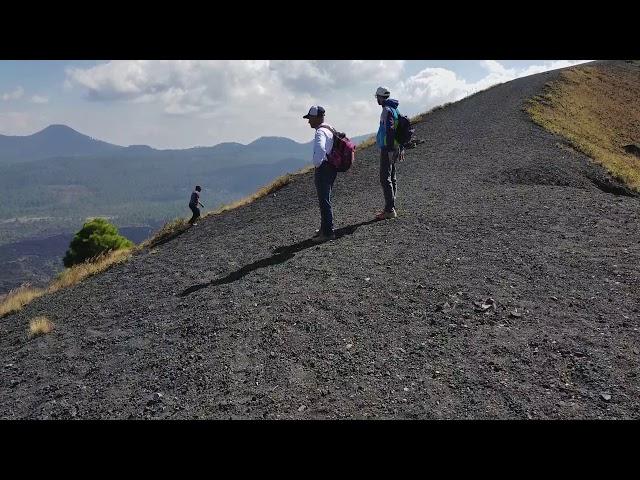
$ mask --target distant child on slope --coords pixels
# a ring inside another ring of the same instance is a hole
[[[201,187],[198,185],[192,193],[190,200],[189,207],[193,213],[192,217],[189,221],[189,224],[193,225],[197,225],[196,221],[197,221],[200,216],[200,210],[197,205],[199,205],[204,208],[204,205],[200,203],[200,197]]]

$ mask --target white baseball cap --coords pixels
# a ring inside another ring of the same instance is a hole
[[[303,118],[307,119],[310,117],[324,116],[325,112],[325,110],[323,107],[314,105],[315,106],[311,106],[307,115],[303,116]]]
[[[383,87],[378,87],[375,94],[376,98],[378,96],[386,97],[390,96],[390,91],[387,89]]]

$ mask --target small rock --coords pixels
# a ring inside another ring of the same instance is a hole
[[[367,282],[371,281],[370,280],[370,277],[366,277],[364,280]]]
[[[354,346],[352,345],[354,344],[350,343],[346,345],[346,347],[348,350],[352,348]]]
[[[409,388],[408,387],[404,387],[403,390],[404,392],[408,392],[409,390]]]
[[[558,298],[555,296],[551,296],[550,298],[555,301],[558,301]]]
[[[451,310],[452,309],[451,305],[447,302],[445,302],[436,305],[436,311],[440,311],[447,312]]]
[[[633,353],[637,355],[640,354],[640,350],[638,348],[634,348],[633,351]]]
[[[602,393],[601,394],[601,398],[606,401],[610,401],[611,399],[612,398],[610,393],[608,392],[604,392]]]
[[[306,408],[306,406],[305,405],[301,405],[298,409],[298,412],[303,412]]]
[[[511,312],[510,311],[510,316],[515,318],[519,318],[522,317],[522,313],[517,311],[517,309]]]
[[[496,303],[493,298],[488,298],[482,302],[478,301],[473,301],[474,309],[477,312],[486,312],[490,310],[491,309],[496,310]]]
[[[158,403],[162,399],[163,395],[163,394],[159,392],[155,392],[157,393],[154,393],[147,403],[147,405]]]

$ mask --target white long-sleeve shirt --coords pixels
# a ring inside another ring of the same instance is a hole
[[[327,154],[331,152],[333,145],[333,135],[332,131],[322,126],[318,128],[317,127],[313,144],[313,163],[315,167],[319,167],[327,158]],[[328,126],[328,124],[323,124],[323,126]]]

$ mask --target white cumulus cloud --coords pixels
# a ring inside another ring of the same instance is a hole
[[[228,101],[253,101],[263,105],[266,97],[287,98],[314,95],[340,89],[346,89],[365,83],[390,82],[399,80],[404,61],[311,61],[295,60],[273,61],[226,61],[113,61],[86,68],[67,68],[67,86],[78,86],[84,90],[88,99],[99,101],[112,101],[161,102],[166,113],[188,113],[211,112],[211,108]]]
[[[73,67],[66,70],[65,90],[79,89],[88,100],[95,102],[113,102],[132,103],[137,112],[164,112],[164,117],[157,120],[166,133],[162,141],[169,142],[181,132],[191,131],[189,138],[202,138],[196,142],[203,145],[226,141],[249,142],[262,135],[285,136],[303,141],[311,140],[311,131],[306,121],[301,118],[311,105],[320,104],[327,110],[327,121],[352,136],[376,131],[379,108],[373,96],[376,87],[382,85],[390,89],[393,97],[399,99],[402,113],[413,115],[440,104],[458,100],[479,90],[526,75],[581,63],[573,61],[550,61],[522,68],[507,68],[503,63],[493,60],[478,62],[485,74],[477,81],[470,81],[445,68],[426,68],[411,76],[406,75],[406,62],[399,60],[282,60],[138,61],[111,61],[88,67]]]
[[[31,98],[31,102],[33,103],[40,104],[44,104],[48,103],[49,99],[47,97],[38,95],[33,95]]]
[[[409,106],[411,113],[417,113],[441,104],[459,100],[473,93],[497,84],[507,82],[517,78],[555,69],[568,67],[585,62],[563,60],[546,62],[542,64],[532,65],[522,69],[508,68],[496,60],[486,60],[479,62],[486,72],[485,76],[473,83],[457,76],[455,72],[442,68],[426,68],[403,81],[399,82],[397,90],[397,98],[404,102],[404,106]]]
[[[18,86],[14,91],[7,93],[3,93],[0,97],[1,97],[3,101],[17,100],[21,98],[22,97],[24,93],[24,89],[20,86]]]

